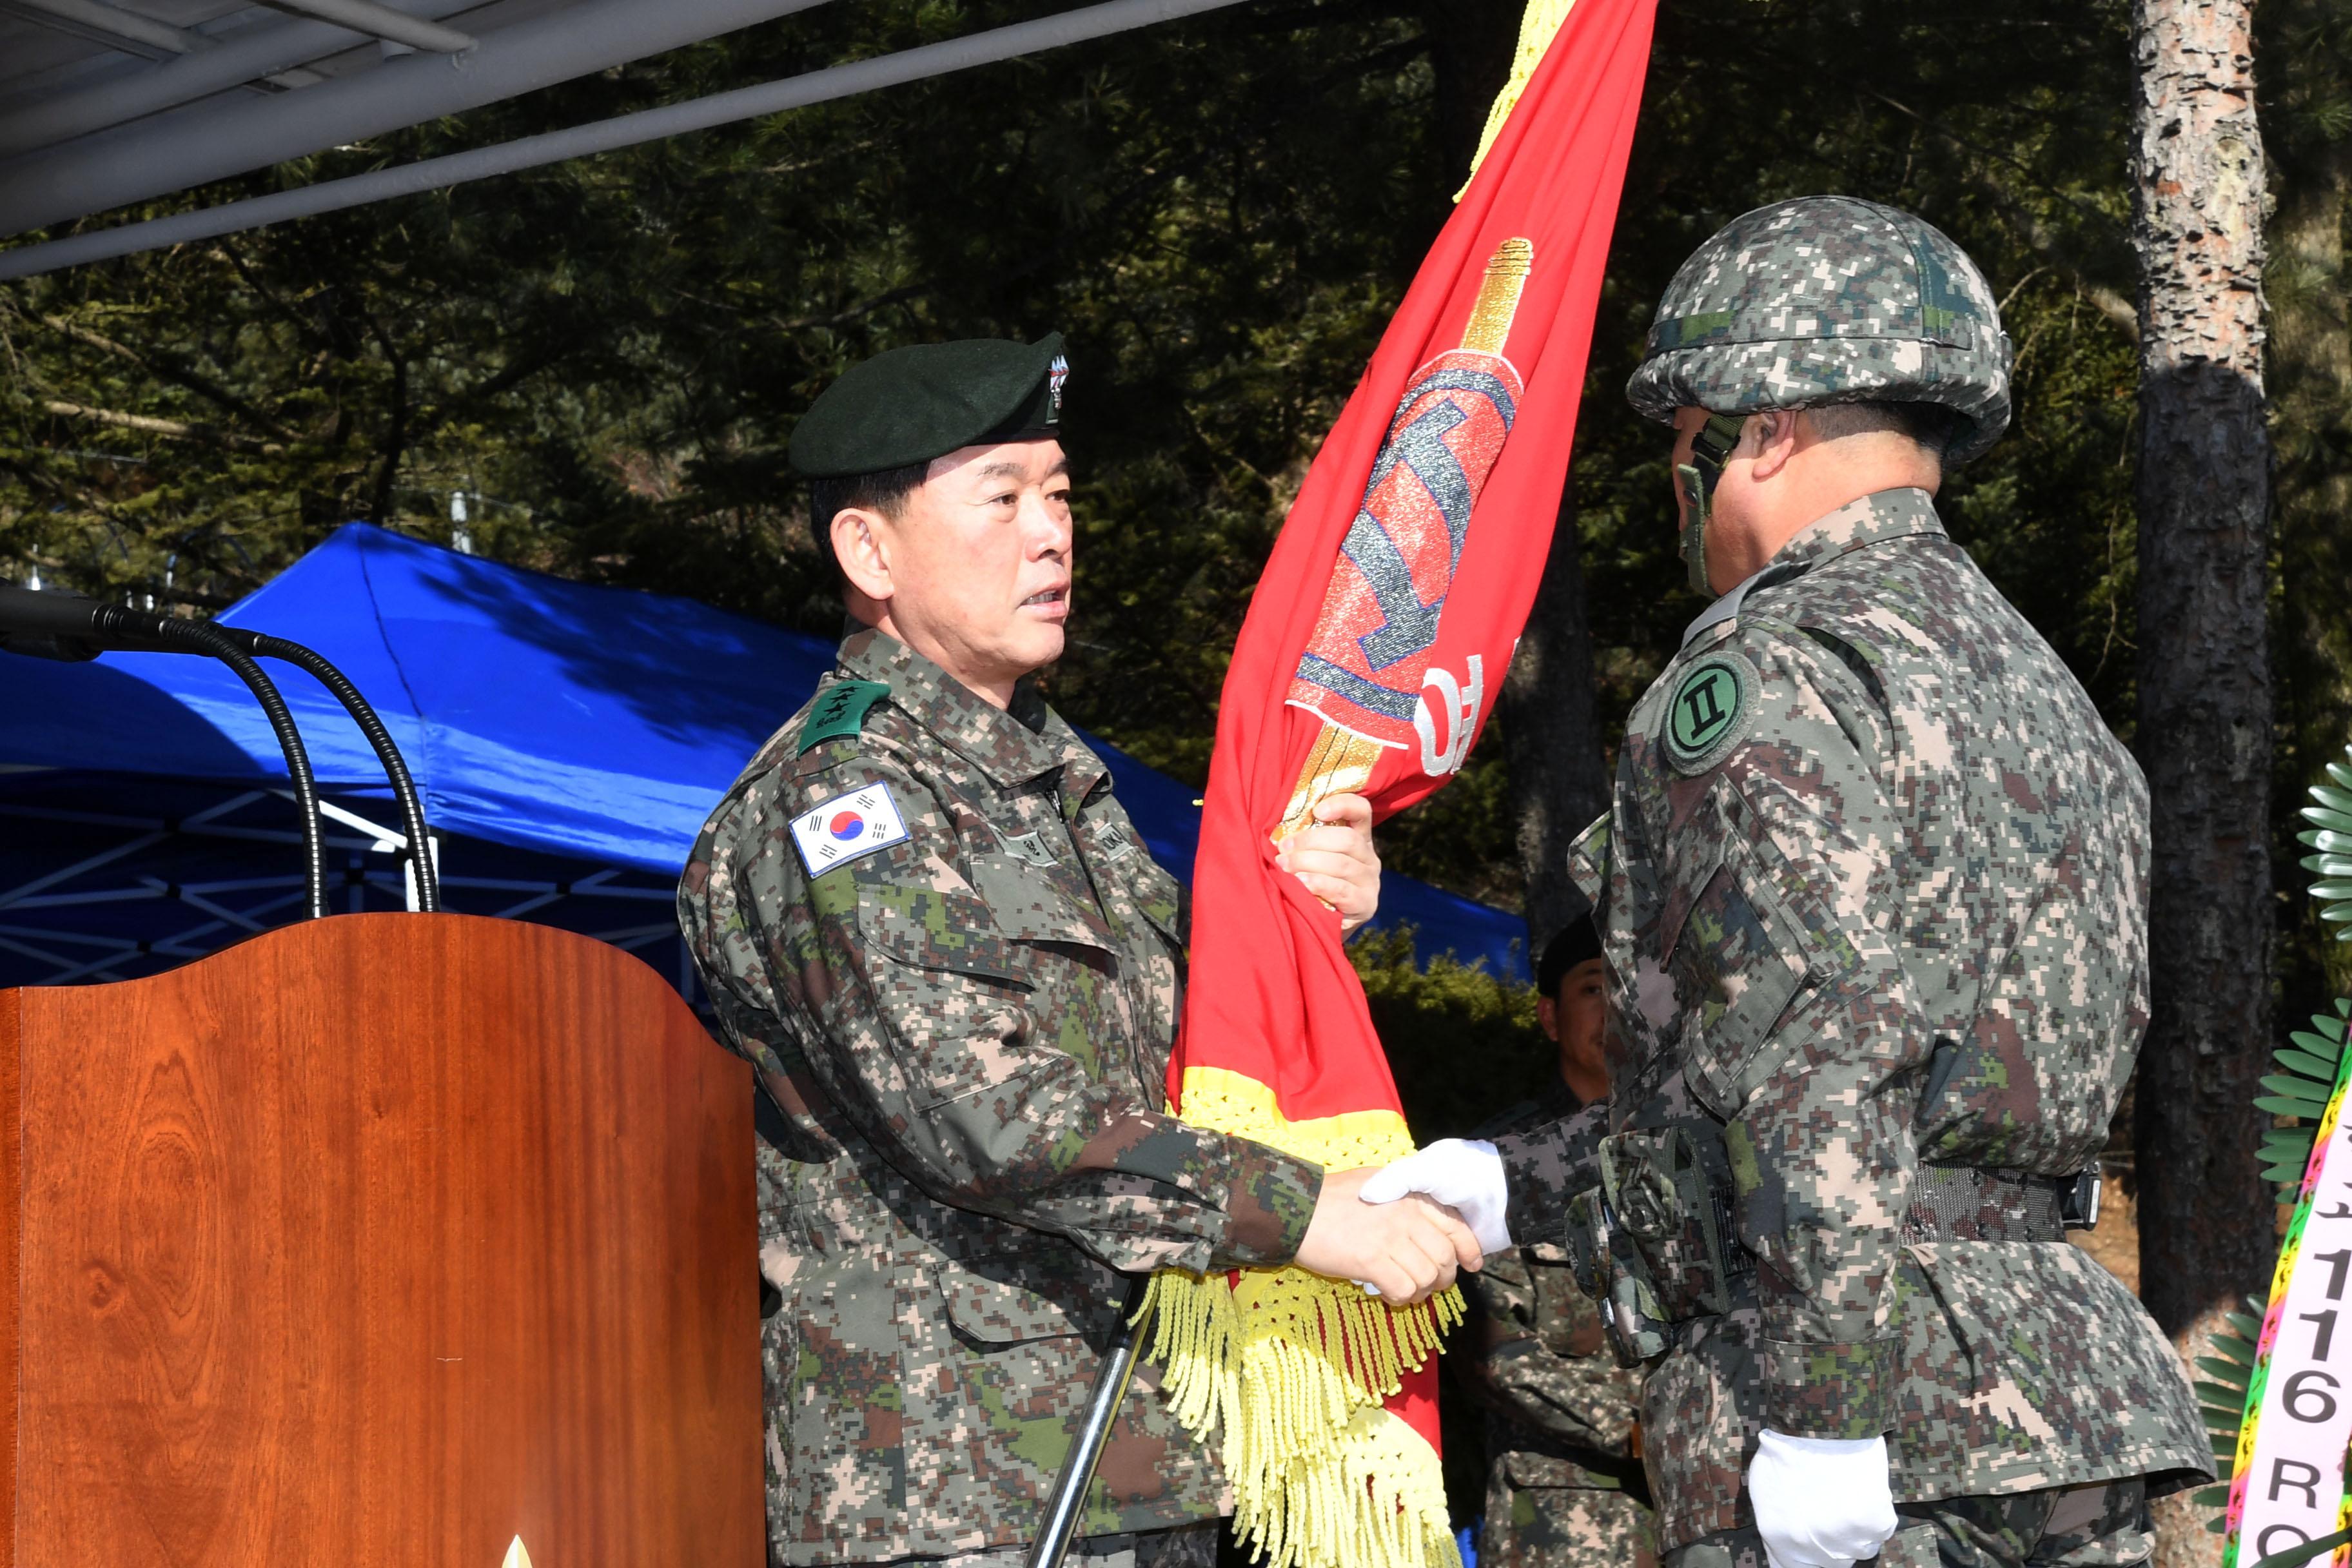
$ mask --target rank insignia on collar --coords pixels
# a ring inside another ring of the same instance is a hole
[[[907,841],[911,837],[887,784],[878,781],[833,798],[792,820],[791,834],[806,870],[813,879],[873,853]]]
[[[1751,731],[1756,714],[1758,679],[1753,666],[1738,653],[1721,652],[1698,659],[1682,675],[1667,705],[1658,741],[1666,760],[1676,772],[1688,776],[1706,770],[1722,761]]]
[[[884,683],[843,679],[823,688],[810,710],[799,741],[803,753],[824,740],[858,734],[872,706],[889,695],[890,688]]]

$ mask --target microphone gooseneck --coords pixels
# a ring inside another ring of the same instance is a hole
[[[303,645],[264,633],[144,611],[65,593],[0,586],[0,649],[62,660],[88,660],[107,650],[206,652],[228,664],[258,699],[279,742],[303,821],[308,903],[311,919],[325,915],[323,841],[319,824],[316,782],[297,727],[281,694],[255,660],[266,657],[294,664],[311,675],[341,703],[372,747],[386,776],[403,818],[419,911],[435,912],[440,909],[439,884],[425,812],[414,779],[388,730],[357,687],[327,658]]]
[[[356,687],[330,661],[308,647],[269,635],[245,632],[241,628],[217,627],[224,635],[236,639],[250,638],[250,652],[294,664],[316,678],[344,708],[373,750],[392,788],[404,822],[420,912],[437,912],[440,908],[438,878],[421,799],[402,754],[378,715]]]
[[[281,748],[301,822],[307,919],[323,918],[328,912],[325,887],[325,857],[315,778],[299,732],[278,689],[257,662],[220,629],[207,623],[159,616],[163,624],[156,631],[157,641],[182,642],[220,659],[239,676],[259,702]]]

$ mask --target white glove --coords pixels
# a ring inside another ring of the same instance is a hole
[[[1899,1525],[1891,1496],[1889,1460],[1884,1436],[1850,1440],[1796,1437],[1765,1429],[1747,1477],[1756,1524],[1772,1568],[1851,1568],[1854,1563],[1876,1556]]]
[[[1507,1194],[1505,1166],[1494,1143],[1480,1140],[1444,1139],[1384,1166],[1365,1184],[1359,1194],[1363,1202],[1377,1204],[1394,1202],[1417,1192],[1455,1210],[1475,1235],[1483,1252],[1491,1256],[1513,1246],[1506,1222]]]

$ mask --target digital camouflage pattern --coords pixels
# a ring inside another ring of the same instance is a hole
[[[1451,1351],[1455,1373],[1486,1410],[1487,1491],[1477,1558],[1500,1568],[1654,1568],[1655,1522],[1641,1477],[1635,1425],[1642,1376],[1618,1366],[1605,1345],[1597,1306],[1574,1283],[1563,1247],[1538,1241],[1486,1258],[1482,1272],[1460,1277],[1469,1316]],[[1475,1136],[1494,1139],[1556,1121],[1581,1104],[1563,1083],[1482,1128]]]
[[[1072,1542],[1063,1561],[1067,1568],[1215,1568],[1225,1527],[1219,1521],[1139,1534],[1087,1537]],[[1032,1547],[1025,1543],[945,1558],[925,1560],[920,1568],[1025,1568]]]
[[[1876,1561],[1884,1568],[2104,1568],[2147,1562],[2155,1544],[2146,1519],[2146,1489],[2138,1479],[2111,1484],[1905,1504],[1898,1508],[1899,1527]],[[1769,1568],[1769,1557],[1757,1531],[1743,1529],[1696,1543],[1670,1555],[1667,1568]]]
[[[1477,1563],[1496,1568],[1656,1568],[1655,1512],[1630,1490],[1554,1483],[1561,1464],[1518,1453],[1491,1472],[1477,1552]]]
[[[1144,849],[1100,760],[1024,685],[1008,714],[887,637],[861,629],[843,643],[836,673],[753,761],[701,832],[679,891],[680,920],[729,1043],[757,1066],[788,1115],[782,1148],[761,1147],[762,1268],[783,1299],[766,1328],[770,1531],[780,1560],[806,1565],[979,1552],[1030,1540],[1115,1323],[1128,1271],[1280,1263],[1295,1256],[1321,1183],[1318,1166],[1160,1114],[1182,978],[1179,887]],[[1166,1530],[1223,1512],[1223,1479],[1167,1415],[1145,1369],[1109,1441],[1081,1533]],[[876,783],[888,786],[908,837],[809,877],[789,827],[795,816]],[[803,744],[803,730],[842,681],[887,685],[856,728]]]
[[[1945,534],[1924,491],[1892,489],[1842,507],[1790,541],[1769,568],[1702,619],[1631,716],[1610,816],[1579,840],[1571,867],[1601,910],[1610,978],[1613,1128],[1685,1127],[1722,1162],[1755,1273],[1734,1280],[1731,1311],[1686,1321],[1644,1385],[1645,1457],[1667,1550],[1748,1524],[1740,1484],[1759,1429],[1839,1439],[1888,1434],[1897,1500],[2002,1494],[2148,1475],[2167,1488],[2204,1474],[2210,1461],[2187,1380],[2168,1344],[2137,1300],[2078,1247],[2013,1237],[1998,1204],[1945,1232],[1953,1239],[1906,1243],[1914,1172],[1925,1163],[2056,1178],[2080,1170],[2100,1149],[2147,1021],[2147,799],[2140,773],[2053,652]],[[1514,1187],[1514,1234],[1558,1235],[1568,1194],[1593,1184],[1601,1127],[1589,1112],[1503,1144]],[[1700,679],[1697,666],[1728,659],[1747,668],[1753,689]],[[1708,700],[1676,742],[1667,705]]]
[[[1931,225],[1895,209],[1848,196],[1814,196],[1774,204],[1736,218],[1697,249],[1669,283],[1648,333],[1645,356],[1628,384],[1628,398],[1647,417],[1671,424],[1677,407],[1696,406],[1724,415],[1856,400],[1940,403],[1966,417],[1971,427],[1945,454],[1948,465],[1964,462],[1993,445],[2010,418],[2011,348],[1989,286],[1968,255]]]

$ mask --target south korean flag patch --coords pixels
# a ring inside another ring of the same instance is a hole
[[[865,856],[907,841],[911,837],[887,784],[877,782],[825,802],[792,821],[791,829],[796,848],[810,877],[819,877]]]

